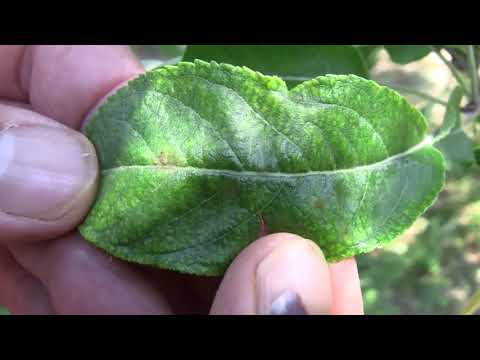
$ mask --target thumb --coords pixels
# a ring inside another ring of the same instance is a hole
[[[237,257],[228,270],[220,286],[211,309],[211,314],[230,314],[257,315],[278,314],[305,315],[330,314],[332,306],[332,300],[329,267],[320,249],[313,242],[291,234],[281,233],[263,237],[249,246]]]
[[[94,147],[84,135],[41,115],[27,109],[0,103],[0,243],[39,240],[56,237],[71,231],[81,222],[92,204],[97,187],[98,163]]]

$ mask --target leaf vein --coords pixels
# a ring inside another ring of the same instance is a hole
[[[348,168],[332,170],[327,170],[313,171],[294,173],[269,172],[240,171],[216,169],[170,166],[153,166],[138,165],[124,166],[103,170],[101,174],[106,175],[113,172],[129,169],[149,168],[168,171],[171,170],[181,171],[179,170],[197,171],[208,175],[217,176],[219,175],[236,177],[247,176],[263,178],[279,177],[280,178],[294,178],[319,175],[330,176],[352,172],[362,171],[386,167],[396,160],[401,159],[432,144],[432,137],[426,137],[423,141],[406,151],[395,155],[381,161],[375,163]]]
[[[304,99],[300,100],[295,98],[295,102],[302,104],[316,105],[325,106],[336,107],[350,111],[356,114],[361,122],[369,127],[373,133],[373,135],[379,139],[383,148],[384,148],[387,157],[391,156],[383,138],[376,128],[373,125],[368,118],[365,117],[355,110],[351,108],[338,104],[323,103],[310,100],[311,101]]]
[[[180,75],[183,77],[191,77],[202,80],[212,85],[220,87],[225,89],[241,100],[257,117],[267,125],[274,131],[278,134],[286,139],[290,143],[296,147],[299,151],[301,156],[305,159],[307,159],[302,148],[285,134],[279,130],[271,123],[259,113],[255,110],[252,107],[245,98],[233,89],[225,85],[220,84],[212,81],[203,77],[196,75]],[[223,69],[220,70],[225,73]],[[310,167],[307,168],[310,170]]]

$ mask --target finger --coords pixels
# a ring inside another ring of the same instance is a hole
[[[1,99],[0,100],[0,105],[6,105],[8,106],[20,108],[28,110],[33,111],[33,109],[30,104],[11,100]]]
[[[85,136],[48,118],[26,109],[0,103],[0,243],[30,240],[38,240],[60,236],[70,231],[80,223],[90,207],[96,193],[98,178],[98,164],[94,147]]]
[[[165,298],[142,274],[129,264],[112,258],[90,245],[76,233],[59,239],[41,244],[23,244],[12,246],[10,250],[17,261],[41,281],[48,290],[52,304],[57,313],[62,314],[167,314],[171,313],[171,309]]]
[[[33,46],[26,49],[20,73],[21,84],[28,94],[30,103],[36,111],[65,124],[75,129],[79,129],[82,121],[90,110],[111,90],[127,80],[136,76],[144,71],[143,67],[130,50],[128,46],[102,46],[98,45],[84,46]]]
[[[25,52],[26,46],[20,45],[2,45],[0,48],[0,97],[3,98],[19,101],[28,101],[28,95],[21,85],[20,74],[22,67],[23,57]]]
[[[39,280],[34,277],[30,274],[15,261],[7,249],[0,247],[0,303],[4,305],[13,314],[26,315],[31,314],[36,315],[49,314],[53,314],[53,310],[46,290]]]
[[[359,277],[357,267],[355,260],[352,258],[330,265],[330,270],[332,289],[333,302],[332,313],[338,315],[363,315],[363,302]]]
[[[0,97],[31,103],[35,110],[45,115],[76,129],[80,129],[80,123],[89,110],[112,89],[122,82],[143,72],[143,67],[127,46],[50,46],[0,46]]]
[[[199,299],[196,293],[191,289],[190,284],[192,277],[188,275],[168,270],[160,269],[149,266],[143,266],[141,265],[136,267],[140,268],[147,277],[148,281],[155,286],[155,289],[159,292],[163,294],[169,304],[173,313],[181,315],[202,315],[208,312],[211,303],[205,308],[203,303]]]
[[[221,284],[211,309],[211,314],[330,314],[332,303],[329,267],[320,249],[313,242],[291,234],[281,233],[266,236],[258,240],[244,250],[235,260],[229,268]]]

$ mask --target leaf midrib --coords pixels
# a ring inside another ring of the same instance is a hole
[[[216,169],[187,166],[163,165],[126,165],[108,169],[102,170],[102,175],[108,175],[115,172],[131,169],[143,169],[147,168],[156,169],[160,171],[169,170],[195,171],[204,173],[210,175],[240,177],[246,176],[255,177],[272,178],[276,177],[281,178],[292,178],[314,176],[333,176],[338,174],[368,170],[385,167],[396,160],[400,159],[427,147],[433,145],[435,140],[432,136],[428,135],[419,143],[406,151],[387,158],[381,161],[375,163],[348,168],[331,170],[312,171],[297,173],[275,172],[247,171],[241,171],[222,169]]]

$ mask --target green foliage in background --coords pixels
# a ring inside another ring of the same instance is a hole
[[[364,298],[366,314],[459,314],[470,296],[479,288],[480,274],[480,202],[480,189],[475,185],[480,179],[480,170],[476,168],[457,176],[449,176],[446,189],[437,202],[414,227],[420,228],[419,233],[402,238],[383,251],[357,257]]]
[[[385,45],[385,48],[388,52],[393,62],[400,64],[407,64],[414,61],[418,61],[428,55],[431,51],[431,47],[422,45]]]
[[[444,155],[448,172],[460,175],[469,169],[474,164],[475,160],[472,140],[466,135],[464,131],[458,131],[447,137],[442,141],[437,144],[437,148],[441,150]]]
[[[352,74],[368,78],[368,71],[367,64],[358,49],[352,46],[344,45],[306,45],[302,46],[294,45],[214,45],[191,45],[187,49],[182,61],[191,61],[198,59],[235,65],[244,66],[267,75],[274,75],[280,77],[287,82],[288,86],[292,87],[304,81],[326,74]]]

